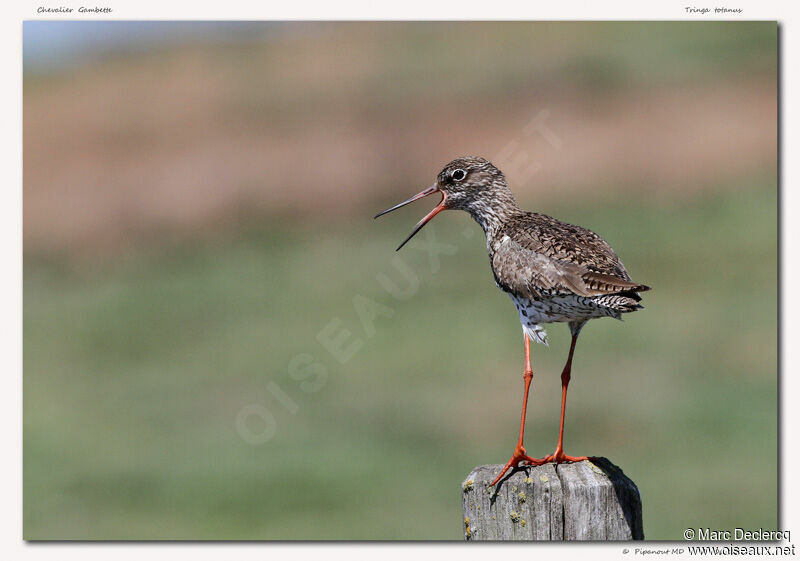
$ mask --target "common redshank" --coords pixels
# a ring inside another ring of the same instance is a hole
[[[491,485],[495,485],[510,468],[549,463],[578,462],[589,458],[565,455],[563,448],[565,406],[573,356],[578,337],[587,320],[605,317],[621,319],[621,314],[641,309],[639,292],[649,290],[648,286],[633,281],[612,248],[597,234],[585,228],[565,223],[544,214],[524,211],[519,208],[502,172],[483,157],[461,157],[447,164],[430,187],[402,202],[378,214],[376,218],[432,194],[440,193],[443,199],[418,224],[396,250],[401,248],[434,217],[443,210],[456,209],[468,212],[484,230],[491,266],[497,286],[508,293],[517,310],[522,324],[524,345],[524,389],[519,437],[512,456]],[[523,445],[528,395],[533,375],[530,358],[530,340],[547,345],[547,335],[542,323],[567,322],[572,336],[568,356],[561,375],[562,391],[559,435],[555,452],[541,459],[528,456]]]

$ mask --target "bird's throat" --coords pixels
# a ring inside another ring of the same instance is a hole
[[[522,212],[517,205],[510,193],[507,200],[496,200],[489,201],[475,200],[466,209],[477,223],[481,226],[488,239],[492,238],[502,229],[503,225],[508,223],[513,217]]]

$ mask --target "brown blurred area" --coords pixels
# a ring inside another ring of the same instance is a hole
[[[689,71],[680,83],[669,83],[669,65],[653,68],[647,80],[626,70],[625,34],[634,28],[615,23],[617,51],[584,50],[605,31],[582,24],[377,24],[287,24],[299,33],[270,35],[241,44],[209,45],[198,43],[137,55],[111,57],[63,75],[25,82],[24,100],[24,242],[27,250],[94,250],[132,243],[151,232],[191,234],[240,213],[343,216],[369,215],[380,201],[418,191],[449,159],[466,154],[484,155],[505,171],[524,200],[592,191],[601,182],[605,189],[678,192],[711,187],[775,161],[777,154],[777,80],[753,79],[753,74],[775,71],[753,65],[710,76]],[[553,147],[543,135],[525,135],[525,127],[538,116],[561,142]],[[410,43],[428,57],[412,68],[399,47]],[[655,23],[654,33],[669,32]]]

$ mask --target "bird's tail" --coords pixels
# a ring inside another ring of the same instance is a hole
[[[642,299],[640,295],[634,290],[630,290],[601,296],[594,299],[595,303],[609,309],[615,317],[619,318],[619,314],[633,312],[645,308],[639,303]]]

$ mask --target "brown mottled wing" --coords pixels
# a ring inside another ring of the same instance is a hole
[[[647,286],[633,282],[619,259],[609,245],[596,234],[584,228],[564,223],[545,215],[530,213],[521,217],[500,236],[502,241],[492,256],[492,265],[497,282],[504,290],[529,298],[537,298],[545,294],[573,294],[581,296],[596,296],[621,292],[649,290]]]

